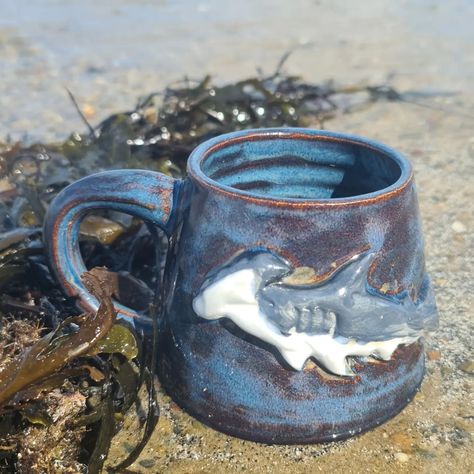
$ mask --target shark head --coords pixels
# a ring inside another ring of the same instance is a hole
[[[218,319],[227,316],[237,310],[241,310],[247,306],[258,305],[256,297],[260,289],[271,281],[281,278],[292,270],[290,265],[279,257],[268,251],[253,250],[239,255],[216,271],[211,273],[202,286],[199,292],[193,301],[193,309],[198,316],[208,319]]]
[[[251,268],[244,268],[230,273],[215,280],[200,291],[193,301],[193,308],[196,314],[201,317],[212,320],[230,316],[233,312],[245,310],[246,306],[257,305],[256,295],[261,279]]]

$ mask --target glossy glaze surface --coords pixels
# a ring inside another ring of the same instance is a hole
[[[368,287],[394,301],[417,301],[428,293],[423,254],[423,245],[412,173],[409,163],[396,152],[381,144],[357,137],[306,129],[276,129],[233,133],[207,142],[194,151],[188,162],[189,177],[183,182],[175,183],[160,178],[143,193],[134,195],[134,201],[146,204],[148,196],[160,196],[153,213],[144,217],[174,235],[165,289],[168,294],[159,354],[159,374],[171,396],[190,412],[210,425],[234,435],[265,442],[313,442],[349,436],[379,423],[398,412],[413,395],[423,376],[423,353],[418,343],[400,347],[388,362],[354,363],[355,377],[335,379],[313,364],[299,372],[288,366],[274,347],[243,331],[228,319],[206,321],[193,311],[192,303],[209,274],[238,254],[249,249],[262,248],[279,255],[294,268],[312,268],[311,284],[323,282],[351,258],[370,249],[373,259],[366,277]],[[47,229],[52,229],[51,255],[59,276],[64,278],[64,267],[78,263],[73,247],[65,245],[58,229],[69,229],[62,207],[79,211],[85,198],[93,201],[88,190],[90,177],[83,181],[86,198],[78,191],[67,207],[59,201],[49,217]],[[115,207],[122,197],[117,185],[101,194]],[[154,182],[151,173],[136,182]],[[306,179],[308,166],[313,179]],[[280,186],[272,185],[284,179]]]

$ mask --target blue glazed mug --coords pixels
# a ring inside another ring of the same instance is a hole
[[[239,437],[269,443],[320,442],[348,437],[370,428],[397,414],[412,398],[424,375],[424,359],[420,336],[437,325],[436,306],[424,265],[422,234],[411,165],[399,153],[379,143],[355,136],[308,129],[266,129],[236,132],[211,139],[195,149],[188,161],[188,175],[183,181],[146,170],[105,171],[85,178],[65,188],[50,205],[45,224],[45,235],[52,267],[68,295],[77,297],[82,309],[97,310],[97,302],[79,280],[85,268],[77,247],[80,221],[89,211],[103,208],[129,213],[163,229],[171,241],[163,291],[166,295],[159,349],[159,378],[170,395],[191,414],[214,428]],[[134,322],[144,317],[117,303],[116,307],[121,317]]]

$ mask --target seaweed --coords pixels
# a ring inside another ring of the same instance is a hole
[[[272,74],[255,76],[231,84],[216,85],[208,75],[198,81],[187,78],[140,99],[132,110],[114,114],[95,126],[89,124],[72,92],[67,91],[86,128],[84,133],[73,132],[63,143],[43,144],[0,143],[0,382],[0,469],[30,472],[38,461],[37,453],[27,451],[32,436],[39,436],[38,449],[50,450],[47,440],[68,439],[68,448],[63,448],[62,471],[56,469],[48,457],[41,469],[47,472],[66,472],[65,467],[91,472],[101,472],[114,436],[120,430],[122,417],[145,399],[148,406],[147,415],[141,420],[142,438],[124,460],[106,463],[110,472],[124,472],[138,457],[160,418],[153,378],[163,297],[161,291],[167,252],[175,244],[139,220],[116,212],[99,211],[86,217],[81,225],[80,246],[86,268],[96,268],[83,277],[101,302],[98,313],[78,315],[74,299],[65,296],[49,268],[43,245],[41,227],[45,212],[54,196],[68,184],[91,173],[111,168],[146,168],[180,178],[185,175],[187,158],[194,147],[205,140],[224,133],[248,128],[316,125],[320,127],[338,114],[349,113],[379,101],[405,102],[430,107],[415,93],[401,93],[387,84],[338,86],[332,81],[314,85],[299,77],[282,73],[287,53]],[[154,331],[149,336],[116,321],[110,295],[122,303],[148,313]],[[55,431],[51,420],[70,405],[75,408],[61,415],[60,431]]]
[[[101,303],[97,312],[78,316],[67,317],[55,329],[40,338],[41,327],[36,328],[36,336],[31,337],[31,325],[25,323],[13,332],[14,326],[18,326],[19,320],[13,320],[13,324],[2,326],[8,329],[7,336],[20,341],[2,341],[0,348],[3,355],[0,371],[0,413],[7,419],[12,412],[17,412],[32,425],[52,426],[45,395],[68,383],[77,394],[85,392],[89,400],[97,387],[100,394],[90,413],[83,413],[86,407],[73,415],[81,415],[70,428],[74,431],[83,426],[99,424],[87,464],[87,472],[100,472],[113,436],[118,428],[115,416],[120,412],[124,412],[130,408],[137,396],[139,388],[139,377],[131,365],[139,353],[135,336],[130,330],[116,322],[112,301],[113,285],[109,272],[97,268],[82,275],[84,282]],[[22,456],[20,465],[25,466],[37,461],[38,449],[45,448],[39,443],[34,443],[37,449],[28,448],[28,456]],[[21,430],[22,424],[12,422],[9,428],[11,441],[16,439],[17,447],[11,451],[12,456],[17,450],[19,445],[25,445],[25,437],[11,436],[14,429]],[[81,383],[88,379],[96,385],[91,390],[81,390]],[[16,351],[13,342],[21,344],[21,339],[25,344]],[[62,459],[68,463],[78,460]],[[64,417],[69,423],[73,421]]]
[[[0,409],[8,403],[17,403],[25,398],[25,388],[30,390],[32,385],[47,384],[48,391],[51,390],[51,378],[69,362],[89,352],[101,350],[97,346],[110,331],[115,321],[115,312],[111,298],[112,290],[106,279],[101,278],[100,272],[94,270],[83,274],[83,281],[91,293],[101,301],[100,306],[96,313],[85,314],[64,319],[58,327],[44,336],[23,353],[20,360],[13,359],[2,366],[0,384]],[[66,326],[74,324],[78,327],[77,331],[66,332],[62,331]],[[60,385],[65,381],[60,379],[56,381]]]

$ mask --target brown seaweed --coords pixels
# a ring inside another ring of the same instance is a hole
[[[2,367],[0,374],[0,408],[10,402],[14,402],[23,398],[24,390],[44,382],[71,361],[93,350],[100,340],[104,338],[113,326],[115,319],[115,312],[111,298],[112,292],[111,288],[98,272],[91,271],[84,274],[83,281],[91,293],[99,299],[100,305],[96,313],[90,313],[79,316],[66,318],[57,328],[44,336],[23,353],[20,361],[12,360]],[[62,331],[66,326],[72,324],[79,326],[77,331],[66,333]]]

